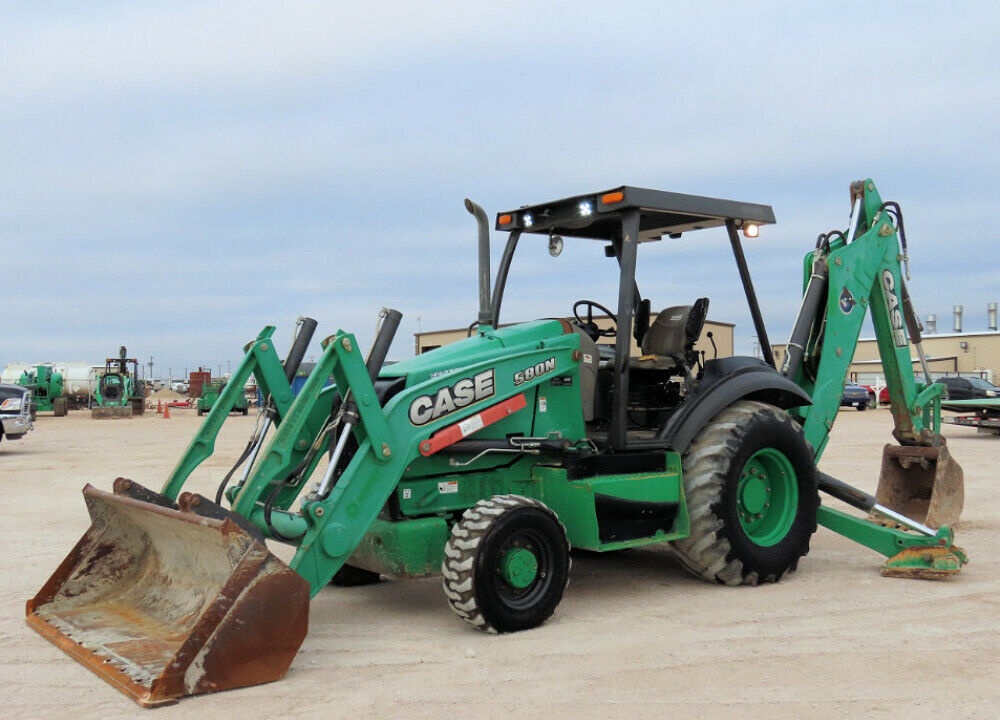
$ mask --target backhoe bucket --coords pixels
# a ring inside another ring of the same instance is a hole
[[[117,480],[114,495],[87,485],[83,492],[93,524],[37,595],[27,603],[27,623],[42,635],[144,707],[176,702],[181,697],[269,682],[283,677],[307,632],[309,584],[268,551],[265,545],[231,520],[202,517],[190,511],[191,496],[182,495],[177,510],[123,495]]]
[[[903,446],[887,444],[884,448],[880,475],[875,502],[906,517],[917,521],[931,528],[953,527],[959,519],[964,501],[963,469],[950,455],[945,444],[936,447],[918,446]]]

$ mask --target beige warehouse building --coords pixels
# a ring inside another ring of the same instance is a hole
[[[997,311],[995,302],[987,305],[987,322],[992,329],[979,332],[936,332],[936,318],[929,316],[925,322],[926,328],[923,334],[923,348],[932,377],[955,375],[974,375],[992,381],[1000,378],[1000,333],[997,329]],[[860,338],[848,374],[849,379],[869,385],[882,385],[886,381],[875,338]],[[701,336],[695,344],[695,350],[705,353],[705,357],[733,357],[735,324],[706,319]],[[418,355],[466,338],[470,335],[469,327],[415,333],[415,351]],[[785,344],[773,345],[775,363],[779,368],[785,355]],[[919,359],[914,349],[912,360],[918,377],[922,372]],[[594,317],[600,327],[610,327],[610,320],[606,317]],[[961,326],[961,310],[955,306],[955,325]],[[717,351],[713,349],[707,334],[711,332]],[[632,354],[637,356],[640,352],[633,341]]]
[[[925,328],[922,334],[922,346],[932,377],[961,375],[982,377],[992,382],[1000,376],[1000,334],[997,327],[997,303],[989,303],[986,308],[988,331],[963,332],[963,306],[953,307],[953,332],[937,333],[937,316],[929,315],[925,321]],[[849,378],[864,384],[883,384],[885,376],[883,371],[876,340],[872,338],[862,338],[858,342],[849,372]],[[774,356],[779,367],[784,356],[785,344],[773,346]],[[915,348],[911,360],[918,375],[923,372]]]
[[[924,352],[933,378],[948,375],[975,375],[993,381],[1000,378],[1000,332],[995,328],[987,331],[938,333],[933,331],[934,321],[928,317],[927,327],[922,336]],[[872,338],[862,338],[858,342],[849,372],[849,378],[861,383],[875,385],[884,384],[884,376],[876,340]],[[734,324],[708,319],[705,324],[702,334],[695,346],[699,353],[704,352],[706,358],[719,357],[730,357],[734,355]],[[470,333],[470,328],[455,328],[415,333],[415,353],[420,354],[466,338]],[[780,366],[785,350],[785,344],[776,344],[773,348],[776,365]],[[609,320],[605,317],[595,317],[595,321],[602,327],[609,327]],[[914,351],[912,359],[915,371],[920,375],[919,359]],[[996,317],[990,304],[989,322],[994,323]],[[707,333],[711,333],[718,352],[713,348]],[[633,343],[632,354],[638,355],[638,348]]]
[[[709,359],[716,357],[731,357],[734,353],[734,324],[707,319],[701,335],[693,348]],[[420,354],[466,338],[471,332],[468,327],[415,333],[415,353]],[[602,328],[610,327],[610,321],[608,317],[595,316],[594,321]],[[613,344],[615,338],[602,338],[601,342]],[[633,340],[632,354],[638,357],[638,349]],[[655,320],[655,313],[651,318],[651,322]],[[713,350],[712,341],[716,346]]]

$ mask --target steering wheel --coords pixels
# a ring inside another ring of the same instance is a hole
[[[616,337],[618,320],[617,316],[606,307],[592,300],[580,300],[573,304],[573,313],[575,318],[583,330],[594,339],[598,337]],[[603,312],[613,321],[613,325],[609,328],[603,330],[593,321],[593,312],[595,308]],[[581,317],[579,309],[585,305],[587,309],[586,318]]]

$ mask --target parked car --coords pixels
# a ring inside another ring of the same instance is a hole
[[[1000,397],[1000,389],[984,379],[977,377],[939,377],[935,382],[944,384],[946,388],[946,399],[957,400],[994,398]]]
[[[5,437],[11,440],[21,439],[33,426],[31,414],[31,391],[23,386],[17,385],[0,384],[0,441]]]
[[[875,399],[874,390],[865,386],[852,382],[845,382],[844,389],[841,402],[841,406],[855,406],[859,411],[863,411],[871,407],[875,407]]]

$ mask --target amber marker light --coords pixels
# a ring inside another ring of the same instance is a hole
[[[603,205],[612,205],[623,201],[624,197],[624,193],[621,191],[614,191],[602,195],[601,200]]]
[[[509,214],[499,215],[498,222],[499,225],[509,225],[512,221],[512,215]]]

